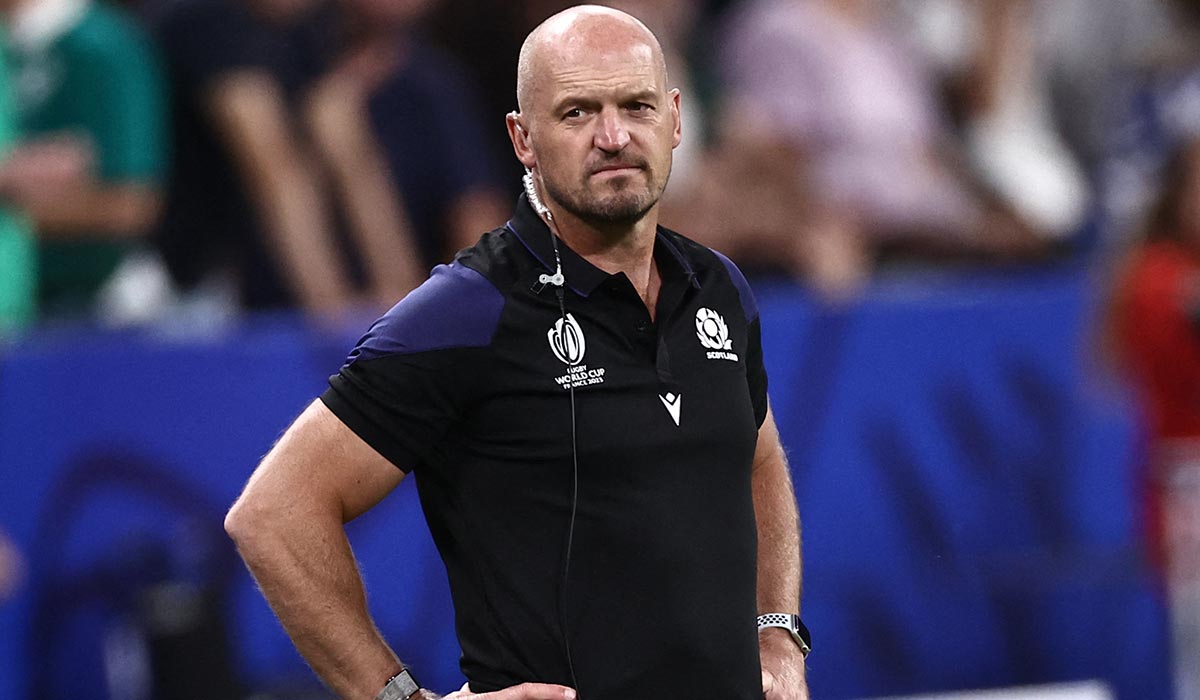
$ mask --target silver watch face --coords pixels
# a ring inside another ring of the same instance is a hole
[[[403,670],[389,681],[376,697],[376,700],[409,700],[420,688],[409,671]]]

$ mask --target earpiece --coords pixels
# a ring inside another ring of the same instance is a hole
[[[532,172],[527,168],[522,178],[524,190],[531,206],[538,214],[546,219],[548,225],[552,225],[553,217],[550,211],[541,200],[534,185]],[[561,289],[565,281],[563,276],[561,262],[558,249],[556,236],[551,231],[551,238],[554,249],[556,264],[556,270],[553,275],[543,274],[538,278],[541,285],[551,284]]]

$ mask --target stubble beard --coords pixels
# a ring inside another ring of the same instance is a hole
[[[607,196],[592,194],[586,184],[573,191],[565,191],[543,178],[543,183],[548,194],[569,213],[582,221],[604,228],[616,226],[627,226],[639,222],[658,202],[665,187],[659,187],[656,191],[651,187],[639,194],[633,187],[628,185],[618,188]],[[652,180],[649,170],[644,170],[647,174],[647,179]],[[610,187],[610,183],[603,186]]]

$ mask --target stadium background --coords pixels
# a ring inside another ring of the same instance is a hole
[[[1117,66],[1101,80],[1112,103],[1100,117],[1057,124],[1090,190],[1085,207],[1039,254],[1017,257],[987,247],[948,257],[886,246],[879,266],[840,281],[773,264],[751,245],[743,258],[759,297],[772,402],[790,457],[804,529],[805,571],[804,616],[816,639],[808,671],[814,699],[840,700],[1097,681],[1098,696],[1126,700],[1190,700],[1174,693],[1170,627],[1163,580],[1147,538],[1142,473],[1150,447],[1144,410],[1107,364],[1103,341],[1115,259],[1136,242],[1145,201],[1153,197],[1162,163],[1180,139],[1153,62]],[[20,554],[19,575],[0,607],[0,698],[63,698],[81,693],[110,700],[326,697],[273,619],[223,534],[220,520],[260,456],[340,364],[363,324],[359,314],[332,328],[294,310],[212,309],[217,296],[173,300],[133,323],[96,314],[48,314],[0,339],[0,529]],[[412,489],[410,483],[349,528],[381,630],[427,685],[445,691],[460,685],[447,591]],[[499,55],[514,48],[529,17],[545,16],[554,3],[445,2],[429,28],[450,48],[474,41],[476,53],[459,57],[479,83],[484,122],[500,135],[494,105],[511,102],[511,65],[477,48],[492,40]],[[698,3],[695,43],[719,33],[720,21],[751,1]],[[1138,2],[1034,2],[1032,7],[1075,7],[1118,18]],[[1098,21],[1067,38],[1117,49],[1126,39]],[[714,109],[708,131],[714,153],[734,120]],[[1156,27],[1144,42],[1164,46],[1174,26]],[[499,166],[504,198],[517,180]],[[716,171],[725,154],[689,167]],[[132,4],[151,23],[156,3]],[[1122,124],[1094,137],[1083,126]],[[742,184],[771,192],[771,181],[751,179]]]

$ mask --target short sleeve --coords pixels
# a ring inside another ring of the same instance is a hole
[[[746,348],[746,365],[747,381],[757,426],[761,427],[765,419],[768,406],[767,380],[762,351],[760,318],[756,300],[747,280],[734,263],[721,253],[714,251],[725,267],[731,282],[738,294],[746,322],[747,333]]]
[[[489,346],[503,308],[503,297],[493,284],[476,271],[457,262],[435,268],[429,280],[381,317],[359,342],[320,399],[348,427],[384,457],[404,471],[437,464],[443,438],[468,407],[478,385],[476,378],[487,360]]]
[[[765,420],[768,407],[767,378],[762,353],[760,319],[756,317],[748,323],[747,337],[747,380],[757,425],[760,428]]]

